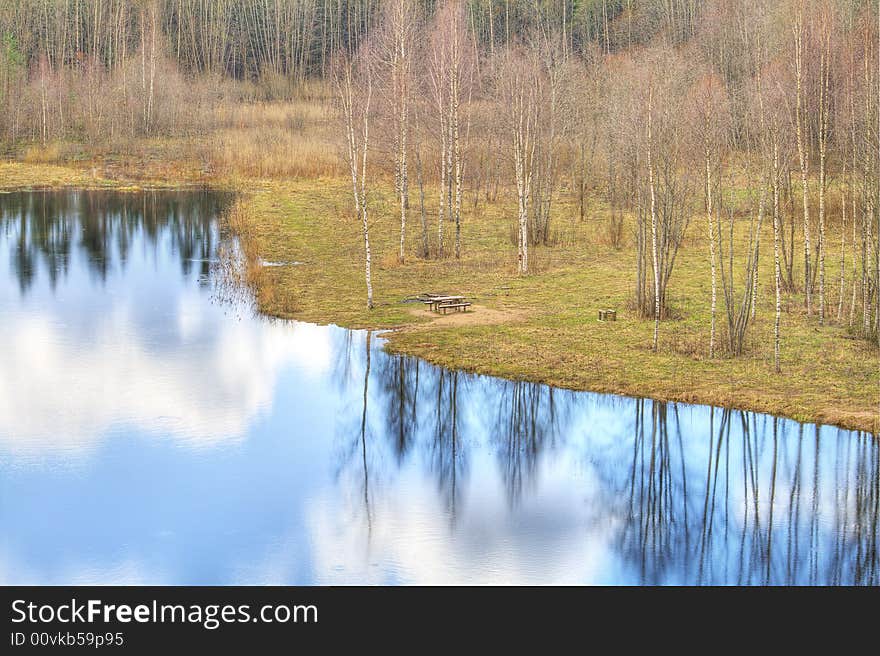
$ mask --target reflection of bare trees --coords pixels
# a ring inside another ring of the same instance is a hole
[[[60,276],[66,275],[75,247],[83,252],[93,275],[104,281],[114,265],[124,266],[135,232],[142,231],[147,243],[155,248],[161,235],[169,235],[171,251],[179,257],[183,274],[190,275],[194,264],[198,264],[202,282],[208,279],[210,261],[216,248],[215,221],[229,201],[228,195],[206,192],[162,192],[118,193],[103,191],[64,191],[56,192],[5,194],[0,203],[0,227],[11,232],[13,266],[22,292],[28,291],[36,274],[38,263],[42,262],[53,289]]]
[[[643,583],[752,584],[878,584],[878,482],[880,475],[877,446],[873,436],[840,432],[833,447],[829,447],[827,432],[816,429],[805,432],[803,425],[792,431],[793,422],[731,410],[710,410],[707,443],[702,450],[684,443],[676,407],[657,402],[638,401],[632,455],[628,480],[629,502],[620,539],[621,554],[638,570]]]
[[[499,451],[503,478],[505,482],[509,502],[513,506],[518,504],[524,489],[534,478],[541,453],[553,443],[559,432],[559,415],[552,387],[518,381],[499,381],[498,387],[499,391],[498,410],[494,439],[499,441],[502,447]]]
[[[414,443],[417,426],[417,402],[419,378],[419,363],[417,359],[403,356],[383,357],[380,373],[382,388],[387,402],[386,425],[387,435],[393,446],[393,450],[400,463],[405,459]]]
[[[460,409],[464,375],[428,365],[413,358],[389,355],[374,346],[373,334],[367,331],[363,378],[355,422],[353,406],[343,419],[344,446],[340,462],[340,473],[346,471],[351,480],[357,480],[358,495],[362,498],[369,526],[373,522],[372,512],[375,480],[389,480],[418,454],[430,468],[430,475],[436,478],[441,493],[454,518],[461,480],[466,469],[466,453],[461,436],[461,420]],[[357,333],[346,331],[345,338],[336,346],[340,351],[334,370],[334,377],[350,375],[354,352],[351,347]],[[374,396],[372,406],[370,402],[370,376],[374,376]]]
[[[369,381],[371,365],[371,343],[372,333],[368,332],[366,338],[366,344],[365,353],[366,360],[363,391],[363,400],[361,424],[360,437],[363,472],[363,486],[364,506],[369,528],[372,524],[370,509],[369,486],[369,470],[367,462],[367,417],[368,401]]]
[[[614,411],[633,417],[631,438],[589,431],[579,443],[571,427],[594,425],[593,411],[610,417],[609,401],[526,383],[472,377],[381,352],[367,333],[365,361],[351,355],[356,363],[364,364],[362,386],[357,382],[346,424],[344,463],[357,505],[364,508],[368,530],[375,522],[378,496],[400,490],[387,482],[403,469],[425,463],[429,469],[409,472],[435,482],[453,524],[464,507],[468,475],[492,482],[498,474],[512,514],[537,487],[542,460],[550,457],[562,464],[574,453],[587,451],[590,475],[598,487],[587,487],[596,533],[587,539],[602,541],[610,530],[609,555],[639,582],[702,584],[878,584],[878,482],[880,478],[880,448],[872,435],[805,426],[768,416],[724,409],[690,408],[647,400],[626,401],[614,406]],[[474,448],[493,452],[498,471],[483,458],[474,459]],[[341,358],[338,374],[348,376],[351,358]],[[479,421],[481,411],[494,406],[488,426]],[[571,494],[582,494],[578,481],[571,479]],[[552,472],[565,480],[568,471]]]
[[[459,396],[460,372],[433,368],[434,380],[433,392],[430,396],[435,402],[435,406],[429,416],[433,417],[432,426],[430,461],[441,491],[454,521],[461,484],[466,468],[466,452],[463,446],[460,433]]]
[[[365,337],[363,378],[361,383],[345,389],[357,390],[356,394],[351,394],[352,402],[350,409],[341,416],[340,436],[342,440],[337,475],[350,481],[352,493],[357,499],[357,505],[362,504],[368,532],[372,529],[373,520],[371,490],[371,475],[376,467],[376,450],[378,443],[371,438],[373,424],[370,413],[370,376],[374,374],[372,364],[373,333],[367,330]],[[350,370],[354,332],[347,331],[345,342],[345,351],[349,357],[341,359],[338,366],[342,366],[348,374]]]
[[[624,525],[622,541],[627,557],[638,563],[641,579],[648,584],[660,582],[663,572],[682,552],[689,549],[691,532],[688,523],[688,500],[683,447],[680,432],[673,441],[668,432],[668,405],[639,399],[636,403],[636,427],[629,481],[629,500],[628,521]],[[645,418],[647,404],[651,419]],[[673,407],[673,412],[677,418],[677,408]]]
[[[347,389],[353,377],[352,368],[354,352],[354,339],[355,333],[350,330],[344,330],[340,336],[335,335],[333,353],[332,380],[340,392],[344,393]]]
[[[827,583],[880,585],[880,505],[880,449],[875,436],[860,432],[855,437],[839,430],[835,448],[838,465],[835,469],[835,496],[833,525],[838,528],[827,578]]]

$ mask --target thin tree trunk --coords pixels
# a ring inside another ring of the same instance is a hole
[[[840,267],[839,286],[839,292],[837,314],[837,322],[842,321],[844,303],[845,289],[845,264],[847,225],[847,213],[846,206],[847,200],[845,192],[841,189],[841,205],[842,213]],[[844,162],[843,173],[842,177],[846,179],[846,165]]]
[[[750,316],[753,320],[756,316],[758,297],[759,277],[758,266],[759,268],[760,240],[765,212],[766,188],[766,183],[762,181],[762,188],[759,203],[759,217],[755,236],[754,259],[752,271],[750,309]]]
[[[812,314],[812,304],[811,247],[808,196],[808,156],[806,151],[805,136],[802,124],[803,106],[803,53],[802,30],[802,15],[799,11],[796,17],[795,32],[796,95],[796,138],[802,187],[804,243],[804,262],[805,268],[804,275],[805,301],[808,314]]]
[[[438,257],[442,259],[444,252],[444,210],[447,198],[447,178],[448,174],[447,167],[447,135],[445,113],[441,100],[440,114],[441,151],[440,156],[441,163],[439,204],[438,211]]]
[[[148,129],[152,129],[153,119],[153,113],[154,95],[156,71],[156,31],[157,13],[158,9],[154,3],[151,8],[150,56],[149,93],[148,97],[147,122]]]
[[[361,220],[364,243],[365,265],[365,279],[367,291],[367,309],[373,309],[373,293],[371,275],[371,249],[370,245],[367,200],[367,171],[370,109],[372,94],[372,80],[368,74],[366,82],[366,94],[363,109],[360,144],[356,132],[356,120],[354,110],[354,85],[352,65],[349,61],[345,71],[341,73],[342,79],[337,81],[345,122],[348,152],[347,156],[351,178],[354,203],[356,214]]]
[[[366,190],[369,124],[369,109],[372,93],[372,83],[369,79],[367,83],[368,87],[366,105],[363,114],[363,139],[361,177],[361,210],[365,252],[365,278],[367,290],[367,304],[369,309],[374,309],[373,292],[371,276],[371,249],[370,245]]]
[[[706,201],[709,243],[711,276],[711,318],[710,339],[709,358],[715,358],[717,299],[716,247],[713,214],[711,162],[710,150],[707,136],[705,152],[706,176]],[[707,114],[706,125],[707,135],[710,128],[710,119]]]
[[[425,192],[423,176],[423,169],[420,151],[420,145],[417,145],[415,152],[417,172],[417,181],[419,188],[419,195],[421,226],[421,256],[426,259],[429,254],[428,230],[425,201]]]
[[[859,285],[858,268],[857,264],[858,260],[857,253],[857,226],[858,222],[856,219],[856,196],[853,184],[850,185],[852,218],[851,221],[852,225],[851,232],[852,262],[852,290],[848,324],[851,328],[855,320],[855,315],[857,300],[857,292]]]
[[[820,77],[819,120],[820,124],[819,131],[819,264],[819,324],[824,326],[826,313],[825,284],[825,208],[827,140],[828,122],[828,64],[829,49],[824,45],[820,60]]]
[[[774,265],[775,299],[774,340],[774,364],[776,373],[781,372],[780,355],[781,295],[780,241],[779,181],[779,158],[778,145],[774,139],[773,150],[773,218],[774,240]]]
[[[652,92],[649,90],[647,128],[647,161],[651,202],[651,210],[652,253],[654,282],[654,318],[653,351],[658,351],[660,312],[660,290],[657,229],[656,197],[652,156]]]

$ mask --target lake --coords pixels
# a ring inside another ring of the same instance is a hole
[[[0,584],[625,584],[880,584],[880,449],[873,435],[739,411],[579,392],[452,371],[383,352],[381,334],[259,317],[246,290],[235,284],[238,246],[220,219],[229,196],[201,191],[159,192],[60,191],[0,193]]]

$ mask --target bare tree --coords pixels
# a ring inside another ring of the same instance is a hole
[[[698,80],[694,93],[695,135],[701,143],[694,150],[702,154],[702,159],[699,163],[705,172],[704,181],[705,203],[708,235],[711,282],[710,333],[709,358],[714,358],[716,343],[718,241],[714,215],[716,198],[719,194],[720,180],[720,171],[722,167],[722,151],[727,145],[727,132],[729,128],[729,109],[722,81],[709,73]]]
[[[650,204],[653,276],[654,284],[654,317],[653,350],[658,351],[659,328],[661,307],[660,284],[660,270],[658,246],[656,196],[654,167],[652,154],[654,150],[653,141],[654,137],[653,126],[653,86],[649,86],[647,109],[646,134],[646,150]]]
[[[812,314],[812,256],[811,249],[808,178],[809,174],[809,157],[805,121],[804,95],[805,91],[804,32],[804,8],[802,2],[796,8],[792,28],[794,39],[795,83],[796,90],[795,109],[793,120],[796,139],[801,180],[803,209],[804,259],[804,279],[805,301],[808,314]]]
[[[557,185],[559,162],[564,150],[562,145],[571,135],[573,114],[571,106],[578,103],[569,97],[572,88],[569,82],[570,67],[567,58],[563,35],[543,32],[528,46],[535,52],[544,86],[541,113],[542,118],[536,133],[536,155],[538,176],[535,181],[532,228],[530,232],[533,243],[549,244],[552,205]]]
[[[413,84],[413,60],[418,22],[415,6],[406,0],[389,0],[384,7],[380,37],[375,41],[378,52],[380,71],[386,79],[382,87],[392,114],[394,153],[395,188],[399,206],[400,232],[398,260],[403,264],[406,254],[407,213],[409,208],[409,173],[408,166],[409,154],[411,99]]]
[[[832,64],[831,34],[833,29],[833,14],[829,11],[822,14],[819,18],[820,61],[819,76],[818,142],[819,158],[819,206],[818,210],[819,228],[818,260],[819,294],[819,323],[824,326],[826,311],[825,278],[826,225],[827,149],[828,151],[830,104],[830,79]]]
[[[632,65],[638,70],[635,119],[644,126],[633,133],[642,154],[636,154],[634,171],[636,194],[637,242],[637,268],[639,273],[636,290],[636,306],[640,315],[654,319],[655,338],[653,343],[656,350],[659,339],[659,322],[668,315],[667,289],[690,218],[690,202],[692,190],[691,172],[687,164],[687,140],[682,137],[684,126],[689,122],[686,91],[691,87],[691,75],[684,61],[667,53],[652,51],[634,61]],[[649,261],[652,274],[652,286],[644,284],[643,276]]]
[[[789,144],[786,140],[786,133],[782,127],[784,119],[780,109],[784,104],[784,99],[780,96],[785,92],[779,82],[779,70],[758,70],[755,88],[758,112],[760,136],[757,140],[765,163],[765,168],[769,170],[769,180],[772,196],[772,212],[774,255],[774,282],[775,302],[774,325],[774,369],[778,374],[781,370],[781,324],[783,279],[781,261],[783,228],[780,201],[783,163],[790,160]]]
[[[432,54],[429,73],[440,144],[440,202],[438,210],[438,255],[442,258],[444,254],[444,217],[454,223],[454,252],[456,259],[461,257],[461,218],[464,172],[464,150],[469,118],[470,94],[473,70],[473,55],[468,37],[465,4],[460,0],[446,0],[438,9],[431,27]]]
[[[527,274],[529,270],[529,222],[536,168],[536,142],[541,118],[540,100],[543,89],[541,70],[533,51],[517,46],[511,46],[501,55],[502,63],[497,67],[496,100],[504,134],[509,144],[516,189],[517,205],[517,269],[520,274]]]
[[[358,64],[351,56],[340,55],[335,67],[333,75],[334,86],[345,133],[345,155],[351,179],[355,215],[361,220],[364,244],[365,264],[365,279],[367,291],[367,307],[373,309],[373,292],[371,274],[371,253],[368,216],[367,173],[369,138],[373,89],[373,72],[369,54],[361,50]]]

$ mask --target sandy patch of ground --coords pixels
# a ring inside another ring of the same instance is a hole
[[[417,317],[430,319],[430,323],[424,323],[411,327],[414,329],[430,326],[457,326],[494,325],[518,321],[524,319],[527,315],[526,310],[516,309],[495,309],[474,305],[466,312],[451,312],[445,315],[433,312],[423,307],[413,309],[412,314]]]

